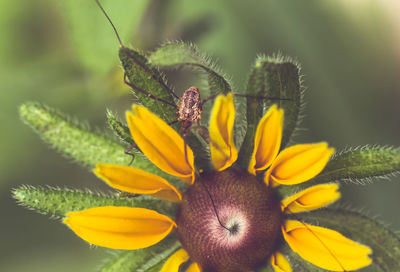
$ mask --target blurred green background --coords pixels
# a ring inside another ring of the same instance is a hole
[[[247,0],[196,1],[180,0],[107,0],[103,0],[104,8],[109,12],[125,43],[144,50],[151,50],[164,41],[179,39],[196,43],[201,50],[216,58],[225,72],[232,76],[236,88],[243,88],[249,68],[259,53],[271,54],[279,51],[295,58],[302,64],[306,91],[306,115],[302,124],[305,129],[296,139],[300,142],[327,141],[339,150],[346,147],[372,144],[400,146],[400,134],[400,3],[395,0],[297,0]],[[102,190],[109,190],[87,170],[73,163],[44,144],[32,130],[20,121],[17,111],[18,105],[29,100],[40,101],[105,130],[105,108],[110,108],[122,115],[132,101],[129,91],[122,83],[122,76],[117,55],[118,44],[111,28],[92,0],[72,0],[66,1],[39,0],[35,1],[1,1],[0,6],[0,118],[1,122],[0,161],[0,271],[36,271],[95,271],[107,254],[100,248],[91,248],[57,221],[18,206],[11,197],[10,190],[22,184],[61,186]],[[400,229],[399,203],[400,177],[395,177],[391,181],[379,180],[364,186],[347,185],[342,187],[344,197],[342,203],[376,216],[395,230]],[[183,72],[169,73],[170,82],[179,90],[193,85],[195,75]]]

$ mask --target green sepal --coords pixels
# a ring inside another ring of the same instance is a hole
[[[47,143],[67,156],[90,168],[95,168],[97,163],[124,165],[128,165],[131,160],[131,156],[125,154],[126,147],[117,142],[102,135],[89,130],[88,125],[84,126],[76,121],[72,121],[64,115],[51,108],[35,103],[25,103],[20,108],[20,114],[23,121],[32,127],[41,137]],[[137,151],[131,150],[135,154],[133,162],[130,166],[161,176],[176,186],[177,188],[184,189],[186,185],[177,178],[167,174],[162,171],[149,161],[144,155]]]
[[[363,147],[355,148],[346,150],[336,153],[326,166],[322,172],[312,180],[297,185],[285,186],[281,186],[277,187],[277,190],[282,197],[286,197],[311,186],[331,182],[352,182],[358,184],[362,184],[366,182],[370,182],[375,178],[382,178],[386,179],[399,173],[400,171],[400,148],[386,147],[375,147],[365,146]]]
[[[389,176],[397,174],[400,172],[400,148],[386,147],[373,147],[366,146],[359,148],[346,150],[334,155],[325,168],[322,173],[315,178],[313,182],[322,183],[332,181],[349,181],[357,183],[362,183],[366,181],[370,181],[373,178],[386,178]]]
[[[121,61],[122,65],[130,83],[134,85],[156,97],[164,100],[175,105],[174,99],[170,92],[170,88],[166,85],[164,77],[157,69],[149,64],[147,59],[145,56],[134,50],[122,47],[119,52],[119,57]],[[162,101],[158,101],[151,97],[136,90],[133,90],[136,95],[144,106],[167,122],[167,123],[172,122],[177,120],[177,107],[169,105]],[[176,124],[172,126],[177,130],[179,126]]]
[[[397,235],[380,223],[364,215],[357,212],[340,209],[326,209],[307,213],[303,213],[296,216],[308,223],[330,228],[353,240],[361,243],[371,248],[373,252],[371,257],[373,261],[372,267],[377,268],[371,271],[400,271],[400,239]]]
[[[289,141],[291,136],[297,125],[299,120],[299,115],[301,111],[303,102],[302,101],[303,96],[300,78],[300,69],[298,65],[287,58],[279,57],[262,57],[258,57],[250,73],[246,87],[247,103],[247,131],[239,155],[239,163],[241,167],[247,169],[250,158],[254,148],[254,140],[258,123],[265,113],[265,109],[270,107],[271,105],[276,104],[284,110],[284,124],[281,148],[285,147]],[[281,98],[291,100],[275,100]],[[268,100],[268,98],[273,98],[274,100]],[[250,98],[254,96],[257,98]]]
[[[163,76],[157,69],[152,66],[144,56],[133,50],[125,48],[120,49],[120,58],[125,71],[131,83],[149,92],[156,97],[163,99],[172,103],[174,103],[173,97],[169,91],[169,87],[166,84]],[[135,93],[144,106],[167,122],[169,123],[177,120],[177,108],[151,98],[139,92],[135,92]],[[201,145],[195,137],[188,137],[188,143],[195,152],[195,159],[196,163],[199,168],[206,168],[205,162],[208,161],[203,152],[196,152],[196,150],[201,150]],[[171,125],[175,130],[179,131],[180,123]]]
[[[169,235],[169,236],[160,242],[155,245],[148,248],[131,251],[120,251],[108,260],[105,265],[101,268],[101,272],[131,272],[160,271],[158,270],[154,270],[162,266],[163,261],[171,255],[180,248],[180,244],[177,240],[177,237],[173,235]]]
[[[72,120],[59,112],[49,107],[41,105],[37,103],[25,103],[20,108],[20,114],[23,121],[29,125],[40,135],[42,139],[53,147],[69,157],[84,165],[92,168],[98,163],[106,163],[122,165],[127,165],[130,161],[130,157],[124,154],[125,147],[115,141],[95,132],[91,131],[88,126]]]
[[[175,217],[176,209],[176,204],[150,196],[144,195],[126,198],[118,198],[113,196],[85,191],[47,187],[47,188],[28,186],[21,186],[13,191],[13,196],[21,205],[38,212],[56,217],[65,217],[67,212],[84,210],[90,208],[104,206],[115,206],[138,207],[152,209],[163,214],[173,217]]]
[[[199,52],[198,48],[194,44],[189,44],[182,42],[176,41],[174,42],[170,42],[163,45],[154,52],[149,55],[149,61],[154,65],[162,67],[180,67],[178,66],[197,68],[200,72],[206,72],[208,84],[210,91],[209,95],[224,94],[232,91],[230,81],[220,70],[215,63],[212,62],[210,58],[204,54]]]
[[[207,98],[205,95],[213,96],[214,95],[227,93],[232,91],[230,82],[229,80],[208,57],[198,51],[197,47],[191,44],[187,44],[182,42],[170,42],[163,45],[148,56],[150,64],[161,67],[190,67],[201,72],[206,74],[209,88],[209,92],[204,92],[204,90],[200,90],[202,99]],[[196,137],[192,137],[190,136],[188,141],[195,153],[196,166],[200,169],[206,170],[210,168],[208,152]],[[212,106],[212,100],[204,105],[202,119],[208,121],[208,117]]]
[[[271,265],[269,261],[268,262],[262,265],[255,270],[257,272],[275,272]]]
[[[128,126],[119,121],[115,114],[111,111],[109,110],[108,109],[106,113],[107,117],[107,121],[109,126],[116,136],[123,142],[129,145],[130,146],[134,145],[135,143],[130,134],[130,132]]]

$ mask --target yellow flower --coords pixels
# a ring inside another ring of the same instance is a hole
[[[183,195],[175,187],[159,176],[134,168],[126,166],[99,164],[94,172],[113,188],[135,194],[147,194],[170,201],[178,202],[180,206],[175,220],[149,209],[125,207],[97,207],[78,212],[70,212],[64,221],[76,234],[89,243],[115,249],[140,249],[156,244],[176,228],[182,248],[175,252],[165,263],[161,271],[178,271],[182,264],[192,260],[186,271],[214,270],[219,271],[248,271],[269,260],[275,271],[284,272],[292,271],[289,261],[277,250],[282,237],[292,250],[309,262],[324,269],[336,271],[355,270],[369,265],[372,261],[367,257],[372,251],[367,247],[357,243],[332,230],[285,218],[285,214],[292,214],[314,210],[329,205],[339,199],[338,185],[334,183],[313,186],[284,199],[279,199],[274,188],[280,185],[294,185],[310,180],[322,171],[334,151],[326,143],[294,145],[279,152],[281,143],[284,112],[274,104],[259,122],[254,141],[254,148],[247,170],[240,169],[235,163],[239,154],[232,139],[235,114],[232,94],[217,97],[211,114],[210,125],[210,146],[211,158],[215,171],[199,174],[194,167],[194,155],[189,146],[185,157],[184,142],[180,135],[159,118],[141,106],[133,106],[133,112],[127,112],[128,123],[133,139],[146,157],[163,171],[191,185]]]

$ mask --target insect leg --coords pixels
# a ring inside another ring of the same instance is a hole
[[[130,151],[134,150],[133,149],[138,147],[136,143],[134,143],[134,144],[127,148],[124,152],[125,154],[130,156],[132,157],[130,163],[129,162],[128,166],[131,166],[134,160],[135,156],[135,154],[134,153],[130,153]]]
[[[201,104],[201,108],[206,102],[213,100],[214,99],[219,95],[221,94],[216,94],[211,96],[210,96],[202,100],[200,106]]]
[[[242,94],[234,94],[234,96],[249,98],[256,99],[263,99],[275,101],[291,101],[294,100],[290,98],[274,97],[257,96]]]
[[[181,132],[183,137],[184,145],[185,162],[189,165],[190,165],[188,160],[187,151],[187,136],[189,135],[192,124],[192,123],[187,121],[182,123]]]
[[[134,56],[132,54],[124,45],[116,28],[111,19],[106,12],[100,3],[99,0],[95,0],[96,3],[110,24],[117,38],[121,48],[127,56],[131,59],[139,66],[144,70],[156,81],[166,89],[171,95],[177,99],[179,99],[179,96],[170,88],[165,84],[163,80],[144,64],[140,61]]]
[[[204,183],[199,178],[200,185],[201,183],[203,187],[207,193],[211,201],[213,209],[219,224],[225,229],[231,232],[232,230],[224,225],[220,219],[217,209],[215,205],[215,203],[208,189]]]
[[[275,101],[292,101],[292,99],[290,98],[273,97],[255,96],[243,94],[239,94],[235,93],[233,95],[235,96],[248,98],[259,99],[265,99]],[[207,102],[212,100],[216,98],[216,97],[221,94],[216,94],[202,100],[201,105],[202,106]]]
[[[124,77],[124,83],[129,86],[136,91],[137,91],[157,101],[159,101],[174,107],[176,107],[176,105],[175,104],[163,99],[157,97],[139,87],[131,83],[127,80],[127,76],[125,72]]]

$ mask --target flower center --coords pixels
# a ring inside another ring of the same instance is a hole
[[[246,271],[254,268],[260,264],[266,262],[271,254],[275,251],[278,238],[280,237],[280,228],[282,217],[279,200],[275,193],[266,186],[262,181],[242,170],[230,168],[224,171],[204,174],[184,193],[182,202],[178,211],[176,220],[178,227],[179,238],[184,248],[193,260],[199,263],[202,268],[207,271]]]

